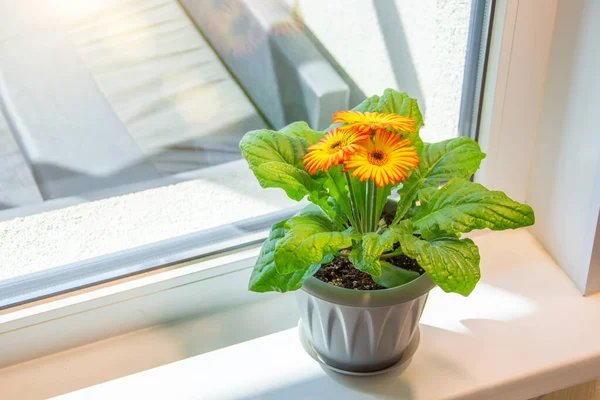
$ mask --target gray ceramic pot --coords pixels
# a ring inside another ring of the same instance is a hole
[[[389,289],[369,291],[359,291],[337,287],[323,282],[313,277],[309,278],[296,294],[301,313],[302,327],[305,336],[323,361],[335,368],[353,372],[371,372],[385,369],[400,360],[415,334],[429,292],[435,285],[429,275],[425,274],[413,281],[399,287]]]

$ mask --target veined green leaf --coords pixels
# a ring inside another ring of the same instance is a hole
[[[381,274],[381,265],[379,259],[383,253],[393,250],[394,245],[400,241],[400,239],[405,232],[403,227],[395,226],[391,226],[382,233],[378,234],[373,232],[363,234],[362,241],[355,245],[350,254],[349,259],[356,268],[373,276],[377,276]]]
[[[249,163],[251,168],[257,165],[268,162],[279,162],[300,168],[303,167],[302,162],[309,146],[307,140],[303,138],[277,131],[263,129],[249,132],[245,134],[240,143],[240,147],[245,158]]]
[[[378,276],[373,276],[373,280],[380,285],[389,288],[400,286],[409,282],[419,277],[421,275],[417,272],[407,270],[396,266],[390,263],[381,260],[381,274]]]
[[[513,229],[533,225],[535,220],[533,211],[530,206],[515,202],[502,192],[489,190],[479,184],[473,183],[464,179],[455,178],[436,191],[432,193],[428,201],[420,206],[412,218],[412,223],[425,239],[448,234],[455,234],[461,232],[469,232],[475,229],[483,229],[488,228],[494,230]]]
[[[420,154],[420,160],[419,169],[421,177],[425,180],[423,186],[439,186],[441,182],[457,178],[469,179],[479,168],[481,161],[485,158],[485,154],[481,151],[479,145],[474,140],[464,137],[455,138],[436,143],[425,143],[422,151]]]
[[[285,224],[287,220],[272,225],[268,239],[264,242],[259,256],[252,272],[249,283],[249,290],[256,292],[267,292],[271,291],[280,292],[284,292],[296,290],[300,288],[305,280],[316,273],[320,267],[320,264],[311,265],[309,268],[296,271],[292,273],[283,275],[277,272],[274,260],[274,254],[277,243],[285,236]],[[332,258],[324,262],[330,262]]]
[[[422,189],[418,191],[418,199],[421,205],[425,205],[425,204],[429,203],[431,197],[438,189],[439,191],[439,187],[434,186],[430,186]]]
[[[342,232],[337,231],[331,221],[323,216],[313,215],[295,216],[286,222],[285,227],[286,231],[285,235],[276,245],[274,258],[277,271],[282,274],[288,274],[300,270],[306,269],[315,264],[320,264],[329,256],[334,255],[340,250],[351,246],[353,240],[358,240],[361,236],[354,232],[351,227]]]
[[[323,210],[321,208],[314,204],[309,203],[302,208],[297,215],[302,216],[323,216],[324,214]]]
[[[469,239],[460,240],[456,238],[440,238],[429,240],[422,240],[410,234],[403,237],[401,241],[401,247],[406,255],[416,260],[438,286],[447,292],[455,292],[466,296],[471,293],[480,278],[480,272],[479,268],[480,256],[477,246]]]
[[[324,137],[325,133],[320,131],[316,131],[311,129],[306,122],[302,121],[298,121],[290,124],[278,131],[288,136],[292,136],[304,139],[310,145],[316,144],[318,141]]]
[[[338,230],[343,230],[347,225],[343,213],[333,198],[329,197],[315,198],[311,194],[308,198],[311,202],[302,209],[299,215],[304,216],[310,215],[325,216],[329,218],[335,225]]]
[[[454,178],[461,178],[468,179],[476,172],[485,156],[476,142],[466,137],[460,137],[432,144],[425,142],[420,155],[419,169],[413,172],[407,180],[403,182],[403,186],[398,192],[400,198],[396,215],[393,224],[397,222],[407,215],[409,208],[413,207],[417,198],[422,201],[433,192],[429,188],[437,189],[441,182],[448,181]]]
[[[302,163],[308,143],[305,139],[275,131],[265,130],[259,130],[246,133],[240,143],[240,147],[243,155],[262,187],[275,187],[284,189],[290,198],[299,201],[312,192],[320,191],[320,185],[304,170]]]
[[[292,165],[279,162],[265,162],[252,168],[255,176],[263,188],[275,187],[284,189],[287,195],[293,200],[300,201],[306,196],[312,193],[318,193],[322,187],[306,172]]]

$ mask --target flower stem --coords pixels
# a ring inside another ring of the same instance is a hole
[[[377,210],[378,206],[378,201],[377,197],[379,190],[378,191],[379,188],[375,185],[375,181],[373,179],[371,182],[372,193],[372,197],[371,220],[371,224],[370,231],[374,232],[377,230],[378,220]]]
[[[366,202],[366,215],[367,213],[366,220],[367,220],[366,227],[366,232],[371,232],[375,231],[374,226],[375,224],[374,219],[375,221],[376,195],[376,191],[375,184],[374,180],[370,179],[366,181],[366,197],[367,195]]]
[[[350,204],[354,221],[353,226],[362,234],[364,231],[361,220],[357,202],[355,194],[350,177],[348,172],[344,173],[348,188],[350,200]]]

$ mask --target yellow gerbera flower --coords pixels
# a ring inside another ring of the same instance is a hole
[[[367,143],[362,150],[352,155],[345,164],[344,171],[352,170],[351,177],[358,177],[361,182],[368,179],[374,180],[377,185],[382,188],[387,185],[394,185],[408,178],[411,171],[416,168],[419,163],[419,159],[417,151],[411,140],[387,131],[383,129],[380,129],[375,132],[374,140]]]
[[[305,168],[310,174],[314,174],[320,170],[329,170],[333,164],[336,166],[345,162],[348,155],[356,153],[362,148],[360,144],[368,140],[369,136],[357,132],[342,130],[337,128],[327,133],[318,143],[308,148],[308,152],[305,156],[303,162]]]
[[[343,111],[339,111],[333,114],[333,124],[344,123],[343,129],[351,129],[361,133],[369,133],[373,130],[378,129],[385,129],[390,128],[395,131],[410,133],[415,133],[415,120],[396,114],[387,114],[375,112]]]

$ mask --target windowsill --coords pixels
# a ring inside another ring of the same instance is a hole
[[[227,394],[228,398],[305,398],[317,394],[332,398],[363,398],[368,394],[378,397],[422,399],[451,398],[529,398],[600,377],[600,295],[582,297],[573,284],[526,230],[510,232],[486,233],[475,237],[482,253],[482,282],[469,298],[447,294],[437,288],[432,291],[421,322],[421,342],[410,366],[400,375],[392,373],[367,379],[345,377],[325,371],[303,351],[294,326],[298,318],[292,295],[285,295],[212,315],[148,329],[117,337],[0,370],[0,392],[22,396],[52,383],[52,394],[65,393],[79,388],[93,386],[71,394],[66,398],[215,398]],[[32,381],[39,382],[37,389],[26,383]]]

